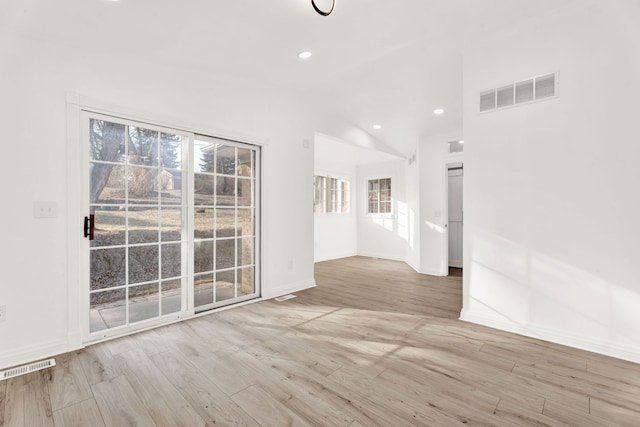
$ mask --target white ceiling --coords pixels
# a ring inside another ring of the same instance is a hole
[[[316,133],[314,140],[314,159],[316,163],[316,167],[324,165],[335,165],[336,163],[348,166],[358,165],[376,164],[400,160],[401,158],[373,148],[367,148],[326,135]]]
[[[462,62],[465,40],[510,26],[538,14],[548,13],[559,4],[574,3],[579,0],[339,0],[332,16],[323,17],[314,13],[309,0],[122,0],[118,2],[103,0],[7,0],[0,3],[0,27],[6,34],[87,49],[107,55],[116,51],[120,54],[145,55],[150,63],[170,67],[180,63],[215,76],[230,76],[297,94],[314,105],[321,114],[330,114],[371,134],[373,138],[406,155],[412,152],[419,137],[462,129]],[[303,50],[313,51],[313,57],[303,62],[296,55]],[[438,107],[445,108],[445,115],[433,116],[433,110]],[[383,124],[383,130],[373,131],[372,124]],[[122,28],[137,29],[133,33]]]

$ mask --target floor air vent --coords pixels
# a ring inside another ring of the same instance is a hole
[[[55,366],[55,359],[50,359],[10,369],[0,372],[0,381],[4,380],[25,374],[33,372]]]
[[[285,301],[289,299],[295,298],[297,296],[290,294],[275,298],[276,301],[281,302]]]

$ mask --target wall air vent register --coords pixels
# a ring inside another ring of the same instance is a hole
[[[490,111],[552,98],[556,97],[558,92],[557,83],[557,73],[552,73],[534,77],[486,91],[480,92],[480,112]]]

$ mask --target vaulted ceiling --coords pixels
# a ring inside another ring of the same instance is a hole
[[[26,37],[55,45],[71,46],[107,55],[116,51],[121,55],[144,55],[151,65],[170,67],[187,65],[211,76],[227,76],[295,94],[312,103],[320,114],[328,114],[369,133],[376,139],[402,153],[409,154],[421,136],[462,129],[462,81],[463,53],[467,40],[499,30],[540,14],[551,13],[558,3],[569,4],[577,1],[537,0],[337,0],[337,8],[330,17],[322,17],[314,12],[309,0],[196,0],[184,1],[154,0],[6,0],[0,6],[0,44],[11,44],[11,37]],[[296,54],[306,49],[314,54],[310,59],[300,60]],[[435,108],[443,108],[446,112],[438,117],[432,114]],[[373,130],[373,124],[383,125],[381,130]]]

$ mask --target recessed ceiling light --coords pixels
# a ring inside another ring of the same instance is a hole
[[[382,126],[378,124],[374,124],[376,125],[373,125],[373,129],[379,130],[383,127]]]
[[[440,108],[439,108],[435,110],[434,109],[434,114],[436,115],[440,115],[444,113],[444,109]]]
[[[303,51],[297,54],[300,59],[307,59],[311,57],[312,55],[313,54],[309,51]]]
[[[460,144],[464,144],[464,140],[460,140],[459,142]]]

